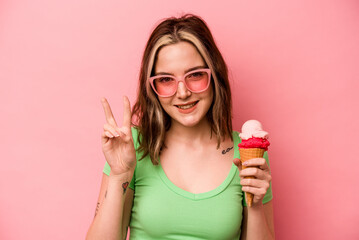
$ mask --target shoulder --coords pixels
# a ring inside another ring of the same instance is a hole
[[[139,146],[139,133],[140,135],[138,127],[134,126],[131,127],[132,136],[134,144],[135,149],[137,150]]]
[[[141,133],[140,128],[136,126],[132,126],[131,129],[133,141],[134,146],[136,153],[137,164],[138,163],[143,161],[139,161],[142,160],[148,156],[143,157],[144,151],[141,145],[142,140],[143,140],[142,136],[143,136]]]
[[[238,145],[241,141],[240,136],[239,138],[239,133],[238,131],[234,131],[233,129],[232,134],[233,139],[234,151],[234,158],[240,158],[239,153]]]
[[[136,137],[136,140],[139,134],[139,130],[138,127],[134,126],[132,126],[131,129],[132,135],[135,140]]]
[[[232,132],[233,142],[236,144],[241,143],[242,140],[241,139],[239,135],[239,131],[237,131],[233,130]]]
[[[232,130],[232,135],[233,139],[237,139],[241,137],[239,137],[239,132],[235,130]]]

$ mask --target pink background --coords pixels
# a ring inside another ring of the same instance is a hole
[[[83,239],[93,218],[105,159],[101,153],[100,137],[105,119],[100,100],[102,96],[107,97],[119,122],[122,114],[122,97],[125,93],[134,103],[140,60],[149,33],[160,19],[185,12],[200,14],[208,23],[229,66],[234,104],[234,126],[237,131],[247,119],[259,119],[270,133],[271,146],[269,153],[272,167],[276,239],[359,239],[359,219],[357,178],[359,166],[357,158],[358,141],[359,37],[359,3],[355,1],[332,0],[220,1],[194,1],[190,0],[172,1],[150,1],[26,0],[20,1],[1,0],[0,5],[0,96],[1,122],[0,215],[0,239]]]

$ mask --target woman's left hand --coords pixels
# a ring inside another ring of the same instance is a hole
[[[234,164],[238,167],[239,171],[239,175],[241,179],[240,183],[244,192],[253,193],[253,206],[260,204],[262,204],[262,201],[270,185],[270,182],[272,179],[269,168],[265,159],[263,158],[254,158],[245,162],[245,163],[241,163],[240,159],[233,159]],[[254,179],[249,179],[244,177],[254,177]],[[242,169],[242,164],[247,168]]]

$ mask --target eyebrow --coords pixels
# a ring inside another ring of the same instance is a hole
[[[204,68],[208,68],[205,66],[198,66],[190,68],[185,71],[185,74],[191,71]],[[161,75],[175,75],[172,73],[162,72],[158,72],[157,74],[156,72],[154,76]]]

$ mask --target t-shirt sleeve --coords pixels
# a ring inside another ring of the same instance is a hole
[[[138,134],[137,129],[136,130],[133,126],[131,129],[134,142],[135,149],[137,149],[138,146],[137,139]],[[103,174],[104,173],[107,175],[109,175],[111,171],[111,168],[107,162],[106,160],[103,170]],[[135,186],[135,176],[137,165],[136,163],[136,167],[134,172],[133,177],[129,185],[129,189],[130,188],[134,190]]]
[[[109,176],[110,172],[111,172],[111,168],[107,162],[106,160],[105,165],[103,169],[103,173],[104,173]]]
[[[262,201],[263,205],[264,204],[268,202],[273,199],[272,190],[272,184],[270,181],[270,185]],[[270,167],[268,157],[268,155],[267,150],[264,154],[263,158],[265,159],[270,169]],[[247,206],[247,204],[244,196],[243,199],[243,205],[246,206]],[[245,196],[245,194],[242,195]]]

